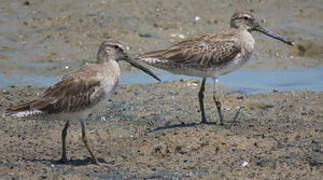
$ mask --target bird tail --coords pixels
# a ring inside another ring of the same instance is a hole
[[[33,103],[35,102],[33,101],[29,102],[24,104],[18,105],[14,107],[6,109],[5,114],[4,112],[3,117],[7,116],[20,117],[26,117],[34,115],[40,114],[43,112],[41,111],[36,109],[32,109],[31,106],[32,102]]]

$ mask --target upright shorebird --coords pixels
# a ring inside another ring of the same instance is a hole
[[[82,139],[94,163],[98,165],[98,161],[90,147],[86,134],[85,122],[88,116],[94,108],[104,101],[104,99],[109,97],[117,86],[120,74],[120,69],[117,62],[123,60],[147,73],[159,81],[161,80],[149,70],[143,67],[133,60],[129,59],[123,46],[117,41],[110,39],[102,43],[97,54],[97,64],[85,65],[80,69],[64,76],[62,80],[50,87],[37,99],[27,103],[6,110],[5,115],[19,117],[24,117],[48,114],[62,114],[65,118],[69,118],[66,123],[61,135],[62,141],[62,156],[60,162],[67,163],[66,148],[66,142],[67,130],[70,125],[70,120],[80,120],[82,129]]]
[[[254,48],[255,41],[251,33],[253,31],[259,31],[273,38],[281,41],[290,45],[294,45],[293,42],[286,39],[270,31],[265,29],[259,25],[252,14],[247,12],[237,12],[231,17],[230,28],[214,33],[204,34],[204,35],[180,42],[166,49],[145,53],[138,56],[142,61],[152,66],[166,70],[175,74],[182,74],[192,76],[202,77],[202,84],[198,95],[202,118],[201,123],[208,123],[205,115],[203,102],[205,87],[205,82],[208,77],[213,78],[214,82],[213,99],[217,108],[220,120],[220,124],[223,125],[223,117],[221,109],[221,103],[219,97],[217,82],[217,76],[231,72],[239,68],[249,60]]]

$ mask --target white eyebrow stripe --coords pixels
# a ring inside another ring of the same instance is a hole
[[[250,19],[252,17],[248,14],[243,14],[242,18],[243,17],[246,17]]]

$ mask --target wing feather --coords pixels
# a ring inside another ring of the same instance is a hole
[[[100,92],[100,81],[94,81],[83,79],[64,79],[46,90],[42,97],[30,104],[30,108],[39,110],[44,111],[50,114],[52,113],[67,112],[73,112],[81,110],[90,105],[95,103],[97,97],[103,95],[104,91]]]
[[[153,58],[166,60],[170,63],[177,64],[184,64],[203,67],[222,65],[227,62],[231,60],[241,52],[241,48],[237,38],[233,32],[227,31],[223,31],[215,34],[206,34],[202,36],[188,40],[183,41],[176,44],[167,49],[163,50],[155,51],[146,53],[140,56],[140,58]]]
[[[35,110],[50,114],[52,113],[69,112],[74,112],[82,110],[95,104],[106,94],[100,80],[105,76],[100,74],[95,71],[96,65],[88,65],[74,72],[68,74],[62,78],[63,79],[50,87],[37,99],[30,102],[7,109],[7,113],[12,113],[26,111],[31,111]]]

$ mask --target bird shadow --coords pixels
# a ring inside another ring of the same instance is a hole
[[[200,125],[218,125],[218,123],[216,122],[210,122],[206,121],[208,122],[192,123],[187,123],[182,122],[179,124],[173,124],[171,125],[167,124],[164,126],[153,129],[149,131],[150,133],[164,130],[178,128],[194,127]],[[238,121],[240,113],[242,108],[239,108],[234,117],[232,121],[227,125],[223,125],[221,126],[227,129],[231,129],[234,126],[238,124]]]
[[[217,123],[215,122],[211,122],[195,123],[185,123],[183,122],[179,124],[174,124],[170,125],[168,124],[164,126],[153,129],[148,132],[154,132],[170,129],[179,128],[194,127],[200,125],[217,125]]]
[[[28,160],[26,161],[35,162],[45,163],[47,164],[49,163],[51,165],[64,165],[79,166],[85,166],[89,165],[94,164],[91,158],[88,158],[84,159],[76,159],[68,160],[67,162],[63,162],[60,160],[56,160],[40,159],[34,159]],[[98,158],[99,163],[106,164],[108,164],[109,163],[102,158]]]

